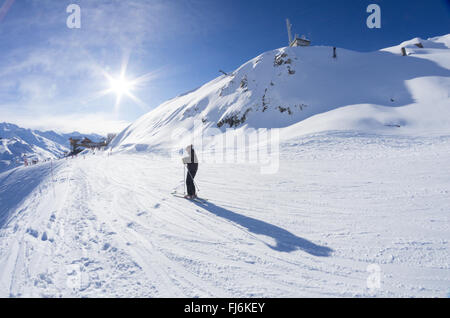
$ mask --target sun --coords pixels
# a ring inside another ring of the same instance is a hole
[[[100,91],[95,95],[94,99],[111,94],[115,95],[116,99],[114,106],[114,111],[117,115],[120,109],[122,100],[126,98],[131,100],[145,111],[149,110],[148,105],[135,95],[135,91],[142,89],[144,85],[151,81],[157,77],[156,71],[137,77],[133,77],[127,76],[127,68],[129,60],[129,56],[127,53],[123,59],[120,72],[115,75],[111,74],[106,70],[99,66],[97,67],[100,73],[104,76],[106,80],[104,84],[106,86],[104,90]]]
[[[124,95],[130,95],[134,87],[134,86],[133,82],[128,80],[122,76],[121,76],[117,78],[111,78],[109,79],[110,85],[110,91],[116,94],[117,97],[121,97]]]
[[[130,80],[126,78],[123,71],[119,76],[115,77],[105,73],[109,83],[109,88],[103,92],[106,94],[116,94],[116,102],[114,108],[115,112],[119,111],[120,104],[124,96],[128,97],[136,101],[139,101],[139,99],[133,95],[133,90],[136,86],[136,80]]]

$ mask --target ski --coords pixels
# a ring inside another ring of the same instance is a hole
[[[170,193],[175,197],[176,197],[184,199],[191,201],[195,201],[200,203],[204,203],[208,202],[208,199],[200,198],[198,197],[194,199],[191,199],[187,198],[183,195],[176,193]]]

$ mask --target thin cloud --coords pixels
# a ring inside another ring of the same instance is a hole
[[[4,18],[15,1],[16,0],[6,0],[0,8],[0,24]]]
[[[8,120],[23,125],[45,128],[44,124],[57,129],[58,121],[64,122],[60,129],[69,126],[71,131],[79,126],[96,131],[107,131],[111,128],[125,126],[129,123],[116,118],[114,114],[114,97],[100,94],[108,88],[108,82],[103,75],[105,71],[112,74],[120,71],[122,59],[128,55],[133,56],[130,60],[128,76],[136,81],[132,97],[122,100],[124,106],[121,114],[129,119],[141,115],[160,102],[159,92],[155,90],[152,84],[162,77],[174,76],[184,68],[175,64],[170,66],[159,65],[149,70],[146,65],[152,60],[152,46],[167,45],[167,41],[176,41],[180,36],[187,37],[206,33],[203,23],[198,22],[206,17],[213,19],[207,8],[199,2],[186,3],[161,0],[146,1],[136,0],[123,1],[115,0],[103,1],[81,0],[77,1],[81,8],[82,20],[81,29],[68,29],[65,23],[68,15],[64,9],[66,4],[49,0],[25,0],[21,4],[24,10],[3,22],[0,32],[9,42],[7,50],[2,48],[0,63],[0,120]],[[5,15],[13,2],[9,0],[3,4],[1,14]],[[46,39],[44,41],[35,41],[35,34]]]

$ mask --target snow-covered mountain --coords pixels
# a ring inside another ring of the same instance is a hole
[[[23,157],[26,156],[29,160],[34,159],[41,161],[50,158],[55,159],[63,156],[65,152],[69,151],[70,146],[69,141],[69,137],[81,137],[85,136],[93,140],[98,140],[103,137],[95,134],[83,135],[77,132],[66,134],[59,134],[53,131],[41,131],[22,128],[14,124],[8,123],[0,123],[0,172],[17,166],[23,164]]]
[[[320,46],[283,48],[264,53],[246,63],[230,74],[221,76],[193,91],[168,101],[142,117],[123,131],[114,141],[112,146],[121,150],[136,150],[161,148],[186,143],[182,136],[173,137],[173,131],[182,128],[192,132],[195,122],[200,123],[202,129],[215,128],[223,131],[228,128],[240,128],[244,131],[249,128],[286,128],[281,135],[287,138],[318,131],[335,130],[354,130],[403,133],[412,133],[420,131],[449,132],[450,52],[450,34],[425,40],[417,38],[387,49],[366,53],[337,49],[337,58],[333,58],[333,48]],[[407,56],[402,56],[402,47],[406,48]]]
[[[450,76],[449,35],[428,40],[413,39],[398,46],[371,53],[360,53],[337,49],[337,60],[332,58],[332,47],[284,48],[263,54],[227,76],[222,76],[192,92],[168,101],[127,128],[114,140],[115,148],[123,152],[94,152],[75,158],[22,167],[0,174],[0,297],[386,297],[447,297],[450,284],[450,217],[448,210],[450,199],[450,142],[449,107]],[[269,175],[262,174],[259,165],[248,162],[201,161],[196,180],[198,195],[208,200],[189,201],[171,193],[183,194],[185,173],[180,160],[170,160],[164,148],[186,143],[185,137],[174,139],[172,134],[184,128],[192,132],[196,120],[203,131],[211,127],[222,133],[231,125],[237,134],[250,132],[251,128],[280,127],[283,140],[279,146],[277,171]],[[7,138],[23,153],[34,143],[48,144],[53,133],[12,136]],[[407,56],[401,56],[401,47],[406,47]],[[164,150],[150,155],[149,150]]]

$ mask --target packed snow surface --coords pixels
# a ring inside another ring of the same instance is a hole
[[[355,296],[446,297],[450,284],[449,212],[450,200],[450,137],[398,137],[332,132],[295,139],[282,145],[279,172],[273,175],[262,175],[258,166],[247,164],[226,165],[202,164],[197,179],[201,197],[210,199],[205,204],[192,202],[171,195],[172,188],[181,183],[183,168],[179,162],[167,158],[137,154],[112,154],[102,153],[57,162],[52,177],[50,164],[14,170],[0,175],[0,212],[3,217],[0,244],[0,296],[7,297],[95,297],[100,296],[185,297],[316,297]],[[380,288],[369,289],[370,266],[375,266],[380,275]],[[15,193],[14,197],[6,197],[6,193]]]

